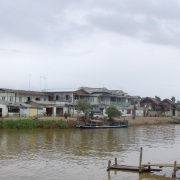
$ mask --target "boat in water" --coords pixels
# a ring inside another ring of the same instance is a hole
[[[114,125],[110,126],[102,125],[103,126],[99,125],[76,125],[76,128],[87,129],[98,129],[113,128],[126,128],[130,125],[126,124],[122,124],[120,125],[116,125],[112,126]]]
[[[87,129],[99,129],[114,128],[127,128],[129,126],[128,121],[122,121],[124,122],[120,121],[117,125],[117,123],[112,125],[106,125],[98,123],[98,121],[97,121],[93,120],[91,122],[91,124],[77,124],[76,127],[76,128]],[[97,123],[93,124],[92,123],[92,122],[96,122]],[[103,121],[99,121],[99,122],[101,122]]]

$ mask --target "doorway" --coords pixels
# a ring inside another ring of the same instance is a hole
[[[172,116],[175,116],[175,109],[173,109],[172,112]]]
[[[46,112],[47,116],[52,116],[53,112],[53,108],[46,108]]]

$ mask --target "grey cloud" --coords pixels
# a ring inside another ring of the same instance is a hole
[[[45,0],[31,1],[26,0],[22,1],[8,0],[6,1],[0,0],[0,22],[1,26],[0,31],[0,39],[4,39],[12,41],[23,41],[35,43],[41,43],[53,45],[60,44],[78,39],[91,33],[96,29],[101,29],[99,30],[114,32],[118,34],[140,39],[146,42],[161,44],[169,44],[180,47],[180,41],[179,37],[180,29],[179,21],[180,15],[180,4],[178,0],[171,1],[169,0],[158,0],[154,1],[136,0],[137,1],[129,0],[100,0],[96,1],[88,0],[85,1],[81,0],[71,1],[55,0],[49,1]],[[82,18],[83,23],[78,23]],[[81,14],[80,18],[77,13]]]
[[[1,25],[0,32],[0,38],[3,39],[8,39],[15,38],[20,40],[34,41],[39,42],[37,41],[43,42],[47,40],[52,36],[53,39],[55,39],[54,36],[58,34],[56,30],[58,29],[59,35],[63,30],[56,27],[58,26],[62,28],[64,23],[65,23],[65,15],[66,7],[68,3],[64,3],[64,1],[51,1],[51,3],[47,1],[34,1],[33,3],[30,1],[0,1],[0,21]],[[64,29],[65,32],[67,30],[65,29]]]
[[[89,14],[87,18],[90,23],[92,27],[95,27],[105,31],[109,31],[114,32],[121,35],[129,36],[133,38],[137,38],[147,42],[155,43],[160,44],[167,44],[180,47],[180,27],[179,23],[180,13],[180,4],[175,0],[172,4],[168,1],[158,1],[158,3],[154,3],[150,1],[143,3],[145,1],[134,1],[134,3],[127,1],[122,3],[118,3],[116,7],[108,6],[103,7],[109,14],[101,13],[101,10],[97,11],[94,11],[94,14]]]

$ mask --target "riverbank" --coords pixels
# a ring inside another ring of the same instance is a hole
[[[176,124],[180,123],[180,119],[176,118],[168,117],[137,117],[136,119],[128,118],[125,119],[128,120],[129,124],[132,125],[143,125],[158,124]]]
[[[78,121],[77,118],[69,117],[66,119],[63,117],[41,117],[37,119],[30,119],[18,118],[20,119],[14,118],[6,118],[0,119],[0,129],[24,129],[41,128],[45,129],[50,128],[61,128],[59,129],[75,128],[76,123],[77,124],[81,124],[83,123],[82,121]],[[127,120],[130,126],[148,125],[159,124],[180,124],[180,118],[174,117],[175,118],[169,117],[137,117],[134,119],[133,119],[129,117],[122,118],[117,120]]]
[[[47,119],[36,120],[30,119],[16,119],[12,118],[14,119],[1,119],[0,122],[0,129],[33,129],[38,128],[45,129],[54,128],[65,129],[75,127],[75,124],[76,126],[77,122],[72,120],[67,121],[63,120]]]

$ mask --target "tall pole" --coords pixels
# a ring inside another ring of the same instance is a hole
[[[29,91],[30,89],[30,82],[31,74],[29,74]]]
[[[40,77],[40,92],[41,90],[41,75]]]

